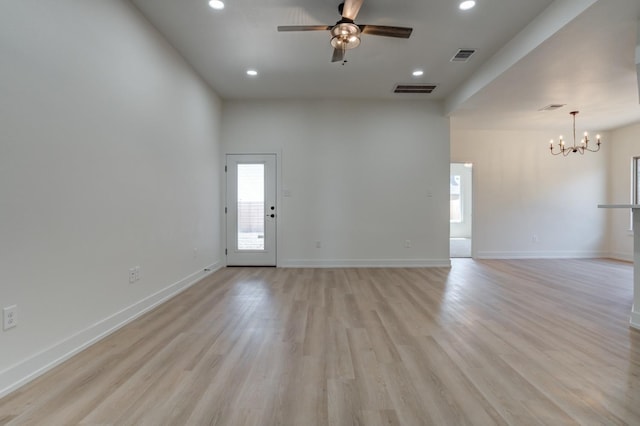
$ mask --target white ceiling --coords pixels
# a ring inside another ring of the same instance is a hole
[[[131,0],[223,99],[299,98],[419,99],[440,100],[455,126],[463,128],[536,129],[564,128],[570,123],[569,110],[581,110],[578,120],[596,132],[640,121],[636,56],[640,0],[478,0],[475,9],[460,12],[457,0],[365,0],[355,23],[414,27],[410,40],[363,34],[361,46],[347,52],[345,65],[330,62],[331,52],[329,32],[276,32],[277,25],[332,25],[340,18],[337,8],[341,0],[227,0],[224,11],[213,11],[204,0]],[[392,92],[396,83],[432,83],[438,86],[431,95],[399,95]],[[468,63],[449,62],[459,48],[478,49]],[[538,112],[540,108],[552,103],[568,104],[557,111]],[[258,70],[258,77],[249,77],[244,73],[249,67]],[[417,68],[424,70],[424,76],[415,79],[410,73]]]

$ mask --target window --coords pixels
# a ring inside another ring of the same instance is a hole
[[[632,161],[632,195],[631,200],[632,204],[640,204],[640,157],[634,157]]]
[[[460,186],[460,182],[461,180],[459,175],[450,175],[450,223],[461,223],[463,219],[462,212],[462,204]]]
[[[633,157],[631,170],[632,174],[631,179],[631,204],[640,204],[640,157]],[[629,235],[633,235],[633,212],[630,212],[630,226]]]

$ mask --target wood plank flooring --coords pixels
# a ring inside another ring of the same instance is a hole
[[[640,332],[627,327],[632,298],[632,265],[604,260],[555,260],[477,261],[459,258],[450,269],[312,269],[226,268],[213,274],[169,302],[132,323],[33,382],[0,400],[0,425],[529,425],[640,425]]]

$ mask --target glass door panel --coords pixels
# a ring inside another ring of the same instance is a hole
[[[237,164],[237,246],[238,250],[264,250],[265,211],[264,194],[264,164]]]

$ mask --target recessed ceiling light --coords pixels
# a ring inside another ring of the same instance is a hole
[[[224,5],[223,1],[219,0],[210,0],[209,2],[209,6],[214,9],[219,10],[220,10],[224,9],[225,5]]]
[[[460,9],[463,10],[468,10],[474,7],[476,3],[474,0],[465,0],[467,1],[462,1],[459,6]]]
[[[416,70],[412,72],[412,74],[414,77],[418,77],[423,76],[424,72],[423,70]]]
[[[249,76],[257,76],[258,74],[258,72],[257,71],[253,69],[250,69],[246,71],[246,74]]]

